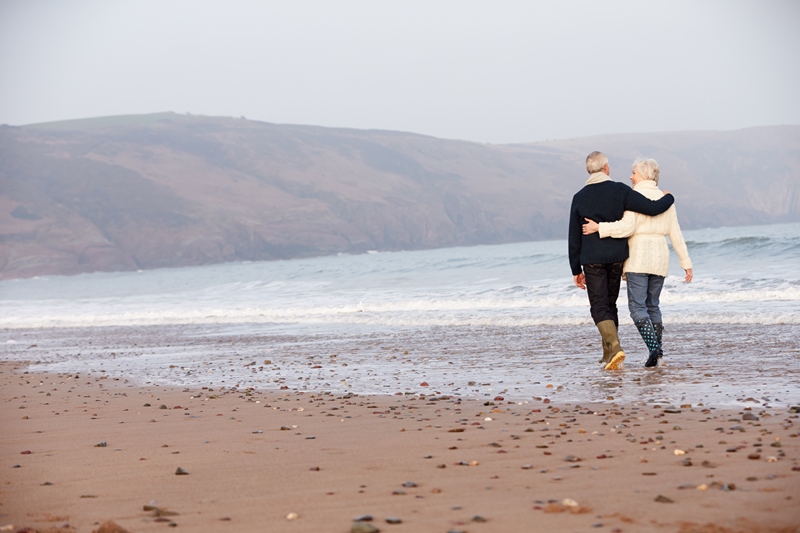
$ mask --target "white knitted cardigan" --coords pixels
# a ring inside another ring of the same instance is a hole
[[[667,277],[669,263],[669,249],[664,236],[669,236],[671,244],[679,258],[681,267],[685,270],[693,267],[678,221],[674,204],[665,212],[660,215],[652,217],[629,211],[625,211],[623,218],[615,222],[599,222],[599,234],[601,238],[612,237],[618,238],[629,237],[629,257],[624,263],[623,272],[654,274]],[[660,199],[664,194],[653,180],[643,180],[634,187],[636,191],[653,200]]]

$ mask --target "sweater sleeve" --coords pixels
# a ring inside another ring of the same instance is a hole
[[[616,238],[623,238],[631,236],[634,232],[636,224],[636,214],[632,211],[625,211],[621,220],[613,222],[603,222],[599,223],[599,234],[600,238],[605,238],[609,237]]]
[[[568,242],[568,250],[570,266],[573,276],[580,274],[582,270],[580,262],[580,258],[582,243],[582,221],[578,212],[575,197],[573,200],[570,210]]]
[[[625,209],[651,216],[656,216],[666,211],[674,202],[674,198],[671,194],[667,194],[658,200],[651,200],[640,193],[629,188],[625,200]]]
[[[670,223],[669,238],[673,248],[678,256],[681,268],[685,270],[692,268],[692,263],[688,253],[688,248],[686,244],[679,225],[676,211],[673,207],[670,212]]]

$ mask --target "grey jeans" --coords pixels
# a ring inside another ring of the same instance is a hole
[[[660,294],[663,288],[665,277],[653,274],[635,273],[628,272],[626,275],[627,284],[628,304],[631,318],[635,322],[641,319],[649,317],[652,323],[662,323],[662,317],[659,305]]]

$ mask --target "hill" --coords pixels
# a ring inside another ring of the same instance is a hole
[[[569,200],[585,181],[584,158],[596,148],[609,154],[614,180],[627,182],[632,160],[638,156],[656,157],[662,167],[662,186],[675,194],[683,228],[800,221],[800,126],[763,127],[730,132],[688,132],[617,135],[529,144],[493,145],[440,139],[408,133],[273,124],[239,119],[161,113],[149,115],[109,117],[18,127],[0,126],[0,278],[183,266],[243,260],[264,260],[377,250],[413,249],[565,238]]]

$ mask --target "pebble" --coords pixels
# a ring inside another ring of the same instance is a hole
[[[183,469],[180,467],[178,467],[175,472],[175,475],[188,475],[188,472]]]
[[[388,517],[384,520],[389,524],[400,524],[402,523],[402,519],[395,517]]]
[[[381,530],[368,522],[362,521],[358,522],[354,522],[351,527],[351,533],[379,533]]]
[[[360,515],[354,518],[354,522],[369,522],[373,520],[374,519],[373,515],[366,514],[364,515]]]
[[[112,521],[107,521],[102,523],[97,530],[94,530],[94,533],[130,533],[128,530],[120,526]]]
[[[656,502],[663,503],[674,503],[674,501],[667,497],[662,495],[658,495],[655,499],[654,501]]]

